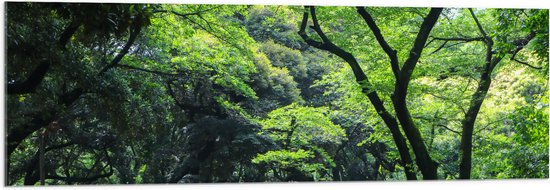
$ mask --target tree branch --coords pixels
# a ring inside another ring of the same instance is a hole
[[[363,18],[375,36],[375,37],[377,41],[384,51],[388,56],[391,64],[392,70],[397,80],[397,78],[400,71],[399,68],[398,58],[397,55],[397,51],[391,48],[384,38],[379,28],[370,14],[366,11],[364,7],[357,7],[357,11]]]
[[[529,63],[515,59],[515,58],[510,59],[519,63],[527,66],[534,69],[542,69],[542,67],[530,65]]]
[[[328,50],[323,44],[323,43],[316,41],[310,38],[307,34],[305,30],[306,28],[309,16],[308,15],[308,11],[304,11],[303,16],[302,23],[301,21],[300,29],[298,33],[301,37],[308,45],[324,50]]]
[[[187,13],[181,13],[176,11],[170,10],[154,10],[153,13],[171,13],[178,16],[185,18],[189,16],[196,15],[200,15],[202,13],[219,8],[219,6],[215,6],[213,7],[208,9],[200,10],[195,12]]]
[[[139,71],[149,73],[160,75],[169,76],[177,76],[182,75],[179,73],[169,73],[160,71],[145,69],[146,68],[141,68],[133,66],[122,64],[117,64],[116,67],[122,68],[126,69]]]
[[[111,68],[112,68],[121,61],[123,57],[127,54],[129,50],[134,43],[141,30],[142,26],[142,21],[139,19],[137,19],[131,30],[128,40],[121,51],[120,51],[110,63],[102,69],[100,70],[99,75],[100,75],[105,72]]]
[[[537,34],[533,31],[531,31],[530,34],[529,34],[523,38],[519,39],[514,41],[514,45],[516,45],[516,49],[510,52],[512,55],[510,59],[519,63],[527,66],[534,69],[542,69],[542,67],[534,66],[524,61],[521,61],[516,58],[516,56],[536,35]]]
[[[396,90],[398,89],[404,96],[399,98],[405,99],[406,95],[407,88],[410,81],[410,78],[419,59],[423,50],[428,37],[433,27],[437,21],[441,12],[442,12],[442,8],[432,8],[422,24],[419,31],[417,36],[415,39],[413,46],[410,51],[409,56],[401,69],[396,85]]]
[[[50,64],[49,62],[44,60],[41,64],[38,65],[24,82],[20,83],[14,83],[10,84],[8,80],[8,87],[7,92],[8,90],[8,95],[19,94],[24,94],[31,93],[35,92],[35,91],[37,87],[42,81],[49,70],[50,68]]]
[[[485,38],[483,37],[456,37],[452,38],[436,37],[432,37],[433,40],[437,40],[450,41],[461,41],[465,42],[476,41],[481,41]]]
[[[31,160],[27,162],[26,167],[25,165],[26,171],[26,173],[24,179],[24,185],[34,185],[39,179],[39,174],[37,171],[39,170],[38,166],[39,158],[39,151],[37,151]],[[71,141],[69,142],[52,146],[45,149],[44,152],[48,152],[52,150],[59,149],[70,146],[75,144],[75,142]]]
[[[324,43],[330,44],[331,43],[327,36],[324,33],[321,28],[319,24],[316,16],[315,7],[313,6],[309,6],[310,10],[313,24],[312,28],[315,30]]]
[[[59,39],[59,45],[61,48],[65,48],[65,45],[68,43],[70,39],[81,25],[82,25],[81,21],[73,20],[65,30],[64,30]]]
[[[486,40],[487,40],[491,39],[489,37],[483,28],[478,19],[475,15],[472,8],[470,8],[468,9],[472,16],[480,32]]]

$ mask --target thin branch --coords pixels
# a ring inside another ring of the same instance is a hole
[[[185,18],[189,17],[187,16],[199,15],[205,12],[219,8],[219,6],[215,6],[213,7],[208,9],[200,10],[195,12],[187,13],[181,13],[176,11],[170,10],[154,10],[153,13],[171,13],[178,16]]]
[[[483,127],[477,131],[472,134],[475,135],[480,132],[490,127],[490,126],[495,124],[495,123],[503,121],[507,119],[506,117],[502,117],[502,118],[492,121],[488,123]]]
[[[114,174],[114,171],[112,165],[111,160],[108,154],[107,150],[105,150],[106,157],[107,161],[108,166],[109,164],[109,171],[108,173],[100,174],[89,177],[68,177],[56,175],[47,175],[46,177],[47,179],[51,179],[60,180],[68,182],[92,182],[98,180],[98,179],[108,177]]]
[[[512,55],[510,59],[519,63],[527,66],[534,69],[542,69],[542,67],[540,67],[534,66],[524,61],[521,61],[516,58],[516,56],[536,35],[537,34],[533,31],[531,31],[528,35],[523,38],[519,39],[514,41],[515,46],[516,44],[516,49],[510,52]]]
[[[175,11],[163,10],[154,10],[153,13],[171,13],[178,16],[185,18],[188,18],[186,17],[194,15],[198,15],[202,12],[183,13],[180,13]]]
[[[200,17],[198,18],[204,21],[205,22],[209,29],[213,31],[215,29],[212,28],[211,23],[202,16],[200,14],[196,16]]]
[[[466,42],[475,41],[481,41],[485,38],[483,37],[457,37],[451,38],[435,37],[431,37],[435,40],[452,41],[462,41]]]
[[[450,128],[445,125],[441,124],[436,125],[442,127],[445,129],[451,132],[461,135],[461,132],[454,130]]]
[[[159,75],[172,76],[178,76],[182,74],[180,73],[170,73],[159,71],[146,69],[133,66],[123,64],[119,64],[115,66],[118,67],[127,69],[134,70],[135,70],[143,72],[155,74]]]
[[[445,129],[449,131],[460,135],[462,133],[458,131],[450,128],[445,125],[440,123],[436,123],[435,126],[439,126],[444,128]],[[434,119],[442,119],[446,121],[448,120],[445,118],[434,117],[432,120],[432,118],[428,118],[423,116],[414,116],[414,118],[419,119],[430,121],[432,121]]]
[[[530,65],[529,63],[515,59],[515,58],[510,59],[519,63],[527,66],[534,69],[542,69],[542,67]]]
[[[449,41],[444,41],[436,50],[430,53],[430,55],[435,53],[439,51],[444,47],[445,47],[445,46],[448,42]]]
[[[217,34],[216,33],[210,26],[208,22],[206,22],[210,30],[208,29],[204,26],[200,24],[196,21],[190,18],[187,18],[190,22],[196,25],[203,30],[216,38],[238,49],[240,49],[242,48],[233,43],[228,40],[229,39],[224,38]]]
[[[469,38],[448,38],[436,37],[432,37],[432,39],[430,42],[437,40],[445,41],[437,48],[437,49],[430,53],[430,55],[435,53],[438,52],[445,47],[450,47],[463,43],[465,43],[473,41],[479,41],[483,40],[483,37]],[[448,46],[444,46],[451,41],[457,41],[459,42]]]

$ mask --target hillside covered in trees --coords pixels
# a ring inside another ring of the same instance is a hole
[[[6,3],[6,143],[6,185],[111,184],[235,182],[339,181],[393,180],[549,178],[548,133],[548,10],[522,9],[412,8],[231,5],[13,3]]]

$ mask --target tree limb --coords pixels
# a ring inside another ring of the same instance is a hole
[[[54,175],[50,174],[46,175],[47,180],[48,179],[51,179],[60,180],[68,182],[92,182],[97,180],[101,178],[109,177],[109,176],[113,175],[114,171],[112,165],[111,160],[108,154],[107,150],[104,150],[106,155],[107,163],[109,166],[109,173],[99,174],[89,177],[71,177],[61,176],[53,174]]]
[[[377,41],[384,51],[388,56],[390,60],[392,70],[396,78],[397,78],[400,71],[399,68],[399,63],[397,55],[397,51],[391,48],[384,38],[379,28],[370,14],[366,11],[364,7],[357,7],[357,11],[363,18],[375,36],[375,37]]]
[[[121,51],[120,51],[110,63],[99,71],[99,75],[100,75],[105,72],[111,68],[112,68],[121,61],[124,56],[128,53],[130,48],[134,43],[141,30],[142,26],[142,22],[140,19],[136,19],[134,24],[130,33],[128,40]]]
[[[472,16],[480,32],[486,40],[487,40],[491,39],[489,37],[483,28],[478,19],[475,15],[472,8],[470,8],[468,9]]]
[[[149,73],[160,75],[169,76],[178,76],[181,74],[179,73],[171,73],[147,69],[133,66],[122,64],[117,64],[116,67],[122,68],[126,69],[139,71]]]
[[[521,61],[516,58],[516,56],[536,35],[537,34],[533,31],[531,31],[528,35],[523,38],[515,40],[514,42],[513,42],[515,46],[516,44],[516,48],[510,52],[512,55],[510,59],[519,63],[527,66],[534,69],[542,69],[542,67],[534,66],[524,61]]]
[[[47,61],[42,61],[42,63],[38,65],[24,82],[20,83],[14,83],[10,84],[9,81],[7,87],[8,95],[21,94],[34,93],[37,87],[42,81],[49,70],[51,64]]]
[[[519,63],[527,66],[534,69],[542,69],[542,67],[530,65],[529,63],[515,59],[516,58],[512,58],[510,59]]]

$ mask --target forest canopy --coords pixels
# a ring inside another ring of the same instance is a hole
[[[6,143],[6,185],[123,184],[171,183],[328,181],[549,178],[548,52],[549,26],[548,9],[510,9],[307,6],[67,3],[36,3],[8,2],[6,6]]]

